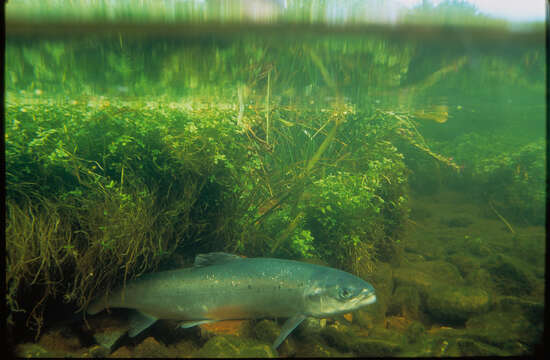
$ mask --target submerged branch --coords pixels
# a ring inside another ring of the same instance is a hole
[[[489,204],[491,208],[493,211],[497,216],[506,226],[511,233],[515,235],[516,234],[512,227],[509,223],[495,208],[492,202],[492,200],[489,200]]]

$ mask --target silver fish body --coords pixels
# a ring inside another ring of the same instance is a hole
[[[103,297],[92,303],[88,309],[88,314],[95,314],[107,307],[131,308],[137,310],[149,320],[149,324],[140,324],[130,335],[134,336],[159,318],[187,321],[190,325],[223,320],[250,319],[270,317],[285,317],[290,319],[283,327],[283,331],[275,343],[274,348],[306,317],[310,316],[319,318],[349,312],[374,302],[376,298],[373,287],[367,282],[347,272],[327,267],[289,260],[266,258],[242,258],[235,255],[223,253],[198,254],[194,267],[183,269],[146,274],[138,279],[128,282],[125,288],[116,290],[107,297]]]

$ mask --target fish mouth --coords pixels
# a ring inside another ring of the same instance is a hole
[[[365,305],[369,305],[376,302],[377,298],[376,299],[376,295],[371,293],[371,294],[366,296],[364,300],[361,302]]]
[[[375,292],[369,289],[363,289],[362,293],[361,291],[362,299],[360,302],[362,306],[367,305],[369,305],[376,302],[377,298]]]

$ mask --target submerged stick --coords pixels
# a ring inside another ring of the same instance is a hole
[[[498,212],[493,205],[491,200],[489,200],[489,204],[491,208],[493,211],[497,216],[507,227],[510,231],[511,233],[515,235],[515,232],[507,220],[501,215]]]

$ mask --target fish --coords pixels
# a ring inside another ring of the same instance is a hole
[[[448,106],[446,105],[434,105],[426,109],[415,110],[412,114],[415,117],[422,120],[429,120],[434,121],[438,123],[446,123],[449,117]]]
[[[376,302],[375,290],[370,283],[347,272],[330,267],[291,260],[272,258],[245,258],[230,253],[214,252],[196,255],[193,267],[166,271],[148,273],[111,292],[92,301],[85,312],[90,315],[95,315],[107,308],[126,308],[135,310],[135,315],[131,317],[128,335],[133,338],[160,319],[180,320],[179,326],[185,328],[218,321],[269,318],[288,318],[282,327],[281,333],[271,346],[275,350],[306,317],[325,318],[345,314]]]

